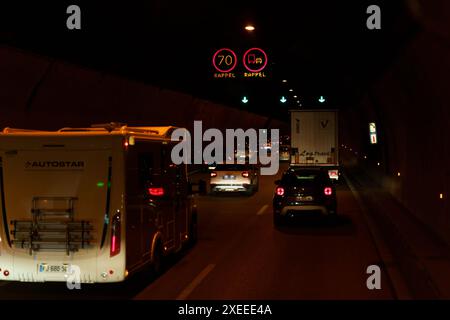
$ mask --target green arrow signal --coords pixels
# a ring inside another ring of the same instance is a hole
[[[245,104],[248,103],[249,100],[248,100],[246,96],[245,95],[241,101]]]
[[[281,103],[285,103],[287,100],[283,95],[280,100]]]
[[[324,97],[323,96],[319,96],[321,97],[317,100],[321,103],[324,103],[326,101]]]

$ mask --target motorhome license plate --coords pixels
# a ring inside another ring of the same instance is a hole
[[[56,265],[44,263],[40,263],[42,264],[39,264],[39,272],[42,273],[68,273],[69,269],[69,265],[67,264]]]

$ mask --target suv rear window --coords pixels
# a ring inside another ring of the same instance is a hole
[[[283,175],[282,180],[283,183],[292,184],[314,184],[326,181],[328,177],[324,172],[318,171],[309,171],[293,170],[289,170]]]
[[[245,164],[220,164],[214,169],[217,171],[242,171],[251,170],[253,169],[251,165]]]

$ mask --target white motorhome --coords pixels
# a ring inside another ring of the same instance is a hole
[[[112,123],[88,128],[64,128],[57,131],[42,131],[5,128],[0,135],[0,280],[35,282],[50,281],[66,281],[71,272],[78,270],[77,279],[82,283],[121,282],[130,274],[150,265],[157,273],[165,256],[178,251],[196,238],[197,213],[195,203],[190,191],[186,166],[173,164],[170,156],[173,143],[170,139],[174,127],[131,127]]]

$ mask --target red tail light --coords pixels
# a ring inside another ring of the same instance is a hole
[[[285,191],[283,187],[277,187],[276,190],[276,195],[281,196],[283,196],[285,193]]]
[[[120,253],[121,241],[121,223],[120,212],[118,212],[113,216],[111,226],[111,239],[110,252],[110,256],[112,257]]]
[[[165,194],[164,189],[165,188],[159,187],[150,187],[152,188],[148,188],[148,194],[152,196],[163,196]]]
[[[217,173],[215,172],[211,172],[210,175],[212,177],[216,177],[217,175]]]
[[[328,196],[332,195],[333,191],[332,193],[332,188],[330,187],[325,187],[324,189],[324,193],[327,197]]]
[[[243,173],[242,171],[242,176],[246,178],[249,177],[249,172],[245,171]]]

